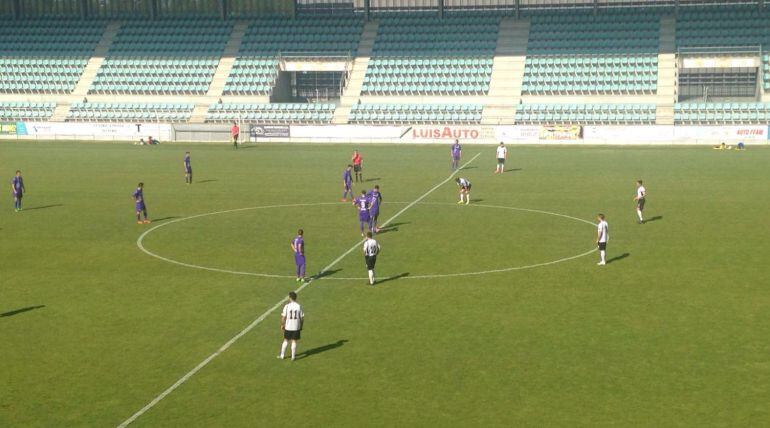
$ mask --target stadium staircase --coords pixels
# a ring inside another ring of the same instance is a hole
[[[658,74],[656,124],[661,125],[674,125],[674,106],[677,100],[677,96],[676,92],[677,84],[676,45],[676,18],[673,16],[664,16],[661,18],[660,31],[660,48],[658,56]]]
[[[487,102],[484,106],[481,124],[514,124],[516,110],[521,98],[521,86],[524,76],[527,46],[530,25],[529,20],[516,20],[512,18],[505,18],[501,22],[492,70],[490,85]]]
[[[364,25],[358,49],[358,53],[354,61],[352,69],[348,81],[340,99],[340,104],[336,109],[331,124],[348,124],[350,113],[353,105],[359,102],[361,91],[377,34],[379,23],[376,21],[370,21]]]
[[[62,96],[57,99],[57,104],[50,119],[53,122],[64,122],[69,113],[72,103],[80,100],[86,96],[108,52],[114,38],[123,24],[119,21],[113,21],[107,25],[101,39],[95,49],[70,96]]]
[[[210,106],[214,102],[218,101],[223,95],[226,84],[227,78],[230,74],[241,46],[245,34],[249,25],[249,21],[237,21],[234,26],[230,37],[226,45],[222,56],[219,62],[205,98],[198,100],[190,118],[190,123],[204,123]]]

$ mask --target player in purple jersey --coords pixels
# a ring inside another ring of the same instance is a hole
[[[185,174],[185,180],[186,184],[191,184],[192,182],[192,174],[191,161],[190,152],[186,152],[184,158],[183,163]]]
[[[132,196],[135,202],[135,206],[137,221],[138,224],[146,224],[150,223],[150,219],[149,221],[145,202],[143,196],[143,184],[141,181]],[[141,214],[145,215],[144,216],[144,221],[141,220]]]
[[[23,195],[26,191],[23,179],[20,170],[17,170],[12,180],[11,184],[12,192],[14,200],[14,208],[15,212],[20,212],[22,209],[22,201]]]
[[[373,233],[377,233],[381,230],[377,226],[378,219],[381,203],[383,199],[380,190],[379,185],[375,185],[373,189],[366,195],[369,199],[369,207],[370,229]]]
[[[360,229],[362,237],[365,236],[365,223],[368,229],[370,220],[369,213],[369,199],[366,194],[366,190],[362,190],[361,195],[353,201],[353,205],[355,205],[359,213],[359,217]]]
[[[459,140],[456,139],[454,143],[451,148],[451,160],[452,158],[451,166],[452,172],[458,169],[462,153],[462,147],[459,143]]]
[[[297,282],[302,282],[305,278],[306,267],[305,252],[305,248],[303,236],[304,232],[303,229],[299,229],[296,237],[292,240],[291,247],[293,253],[295,258]]]
[[[348,164],[343,174],[343,189],[344,189],[342,198],[341,202],[347,202],[347,196],[349,192],[351,199],[354,199],[354,195],[352,191],[352,165]]]

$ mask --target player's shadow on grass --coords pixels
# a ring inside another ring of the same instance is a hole
[[[53,205],[38,206],[29,208],[25,208],[24,211],[27,211],[45,209],[59,207],[63,206],[63,204],[51,204]]]
[[[396,280],[409,276],[410,274],[409,272],[405,272],[397,275],[384,278],[375,282],[375,285],[379,285],[386,282]]]
[[[464,166],[466,167],[459,168],[458,171],[465,170],[476,169],[479,167],[475,166]]]
[[[620,255],[607,260],[607,264],[613,263],[624,259],[630,256],[630,253],[627,252]]]
[[[407,225],[411,223],[409,222],[401,222],[397,223],[394,223],[390,224],[386,227],[381,229],[376,233],[378,234],[382,234],[391,232],[395,232],[399,231],[399,227],[403,225]]]
[[[161,218],[158,219],[154,219],[153,222],[157,222],[161,221],[175,219],[180,217],[177,216],[170,216]]]
[[[362,181],[364,182],[369,182],[381,180],[381,178],[377,177],[375,178],[369,178],[365,180]]]
[[[335,274],[343,270],[341,269],[333,269],[325,271],[319,273],[312,277],[315,280],[334,275]]]
[[[505,169],[504,172],[513,172],[520,171],[523,169],[521,168],[511,168],[509,169]]]
[[[194,183],[200,184],[213,182],[217,182],[219,180],[215,179],[209,179],[205,180],[197,181]]]
[[[44,305],[39,305],[35,306],[32,306],[18,309],[0,314],[0,317],[8,317],[16,315],[22,313],[38,309],[43,308],[46,306]]]
[[[310,357],[317,354],[333,350],[339,348],[349,341],[347,339],[343,339],[336,342],[325,345],[318,347],[306,350],[297,354],[296,359],[297,360]]]
[[[650,218],[645,221],[645,223],[647,223],[655,221],[662,220],[664,216],[660,215],[659,216],[655,216]]]

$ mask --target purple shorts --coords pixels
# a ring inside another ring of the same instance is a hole
[[[297,253],[295,253],[295,263],[297,266],[301,266],[305,264],[305,256]]]
[[[369,212],[367,211],[360,211],[359,214],[359,219],[361,222],[365,222],[369,221]]]
[[[373,218],[377,218],[379,214],[379,212],[378,208],[376,209],[370,209],[369,214],[370,217]]]
[[[142,202],[140,203],[136,203],[135,206],[137,212],[142,211],[144,211],[146,208],[144,203]]]

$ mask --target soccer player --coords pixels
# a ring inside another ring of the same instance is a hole
[[[369,282],[370,286],[375,284],[375,272],[374,272],[377,256],[380,251],[380,246],[377,241],[373,239],[373,235],[371,231],[366,233],[366,239],[363,245],[363,251],[366,265],[368,272]]]
[[[185,181],[188,185],[192,183],[192,173],[190,151],[186,152],[184,158],[183,163],[185,174]]]
[[[22,209],[22,202],[23,194],[26,190],[22,176],[20,170],[17,170],[14,177],[12,178],[11,187],[14,200],[14,208],[15,212],[20,212]]]
[[[291,340],[291,360],[295,361],[297,342],[300,338],[304,320],[304,314],[300,304],[296,302],[297,298],[297,294],[293,291],[289,293],[289,302],[283,308],[281,318],[281,330],[283,333],[284,339],[281,346],[281,350],[278,359],[284,359],[286,348]]]
[[[146,224],[150,223],[150,219],[149,221],[145,202],[143,196],[143,183],[139,182],[137,187],[135,191],[132,195],[135,202],[135,206],[137,221],[138,224]],[[141,214],[145,215],[144,216],[144,221],[141,220]]]
[[[600,254],[600,261],[596,264],[602,266],[606,264],[606,246],[609,238],[608,225],[603,214],[598,214],[597,220],[600,222],[597,225],[597,234],[596,243],[598,247]]]
[[[381,230],[377,226],[378,219],[380,206],[382,201],[382,195],[380,191],[379,185],[375,185],[373,189],[366,195],[369,199],[369,207],[370,229],[373,233],[377,233]]]
[[[454,171],[458,169],[461,158],[462,152],[462,147],[459,142],[457,138],[451,148],[451,170]]]
[[[240,130],[239,127],[236,122],[233,122],[233,124],[231,128],[231,136],[233,143],[233,145],[234,149],[238,149],[238,142]]]
[[[502,141],[496,149],[497,165],[495,173],[504,173],[504,168],[505,162],[507,158],[507,149]]]
[[[363,182],[362,173],[362,157],[356,149],[353,154],[352,158],[352,162],[355,175],[355,181],[358,182],[360,181]]]
[[[342,202],[347,202],[347,196],[349,192],[351,200],[355,198],[352,191],[352,176],[351,171],[353,167],[352,165],[348,164],[343,174],[343,189]]]
[[[305,269],[306,265],[305,254],[305,249],[303,236],[304,232],[303,229],[299,229],[296,237],[292,240],[291,244],[291,248],[295,258],[297,282],[302,282],[305,278]]]
[[[646,189],[643,185],[642,180],[637,180],[636,185],[637,183],[637,190],[636,195],[633,200],[636,201],[636,208],[638,219],[639,224],[644,224],[643,213],[644,207],[647,194]]]
[[[355,205],[358,210],[359,214],[359,219],[361,236],[364,237],[365,235],[364,231],[365,227],[369,228],[369,198],[367,198],[366,191],[362,189],[361,195],[353,201],[353,205]]]
[[[458,178],[455,180],[459,188],[460,199],[457,204],[469,204],[470,199],[471,185],[470,181],[464,178]]]

